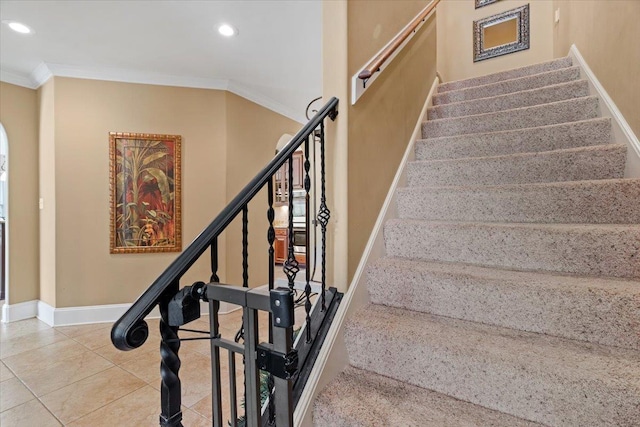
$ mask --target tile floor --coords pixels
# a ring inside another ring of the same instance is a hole
[[[110,323],[51,328],[35,318],[13,323],[0,325],[0,426],[7,427],[89,426],[113,426],[126,427],[157,426],[160,409],[159,336],[157,319],[149,320],[150,338],[141,348],[126,353],[115,349],[110,340]],[[182,363],[180,374],[182,382],[183,424],[190,427],[211,426],[211,373],[208,341],[182,341],[180,352]],[[241,310],[220,316],[221,332],[224,338],[232,339],[241,323]],[[237,383],[239,397],[243,392],[242,360],[236,356]],[[188,325],[192,329],[208,330],[208,315]],[[228,378],[228,353],[222,350],[222,378]],[[266,339],[266,314],[260,318],[262,340]],[[222,398],[226,408],[225,418],[228,419],[228,386],[222,385],[227,392]]]

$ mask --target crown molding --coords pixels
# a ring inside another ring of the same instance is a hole
[[[45,62],[41,62],[32,72],[30,75],[30,80],[33,81],[37,88],[47,82],[53,75],[49,67]]]
[[[0,80],[6,82],[33,89],[37,89],[53,76],[130,83],[208,89],[226,90],[266,108],[300,123],[307,123],[304,115],[283,104],[253,90],[242,84],[232,80],[171,75],[111,67],[97,68],[90,68],[59,64],[41,62],[32,72],[29,76],[0,70]]]
[[[230,80],[227,90],[237,95],[264,107],[295,121],[302,124],[306,123],[307,121],[303,114],[296,112],[290,108],[268,97],[254,91],[239,83]]]
[[[0,81],[31,89],[37,89],[40,85],[35,82],[28,76],[0,69]]]

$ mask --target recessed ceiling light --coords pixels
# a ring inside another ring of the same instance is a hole
[[[7,22],[8,26],[14,31],[23,34],[28,34],[32,33],[32,30],[27,26],[21,23],[17,22]]]
[[[226,37],[230,37],[238,34],[238,30],[234,27],[228,24],[223,24],[218,27],[218,32],[222,35]]]

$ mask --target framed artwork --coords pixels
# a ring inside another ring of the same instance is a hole
[[[473,22],[473,32],[474,36],[473,45],[474,53],[473,60],[476,62],[528,49],[530,48],[529,4],[520,7],[478,20]]]
[[[166,135],[110,132],[109,136],[110,152],[110,253],[128,253],[178,252],[182,250],[181,239],[181,135]]]
[[[481,7],[486,6],[488,5],[496,2],[500,0],[475,0],[475,8],[477,9]]]

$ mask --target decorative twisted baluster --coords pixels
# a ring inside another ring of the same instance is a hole
[[[218,266],[218,249],[217,236],[212,241],[211,246],[210,244],[211,268],[212,274],[210,280],[212,282],[219,282],[220,280],[217,274]]]
[[[269,290],[274,289],[275,271],[275,258],[274,254],[275,230],[273,225],[275,216],[273,205],[274,194],[273,193],[273,177],[267,182],[268,204],[267,216],[269,223],[267,234],[267,238],[269,245],[268,254],[269,252],[269,269],[268,286]],[[272,374],[269,374],[268,379],[269,402],[268,411],[268,417],[269,425],[275,425],[275,401],[273,392],[274,384],[274,379]],[[273,344],[273,335],[272,314],[269,312],[269,342]]]
[[[321,270],[321,305],[322,311],[326,311],[326,300],[325,296],[326,284],[326,231],[330,216],[330,211],[326,204],[325,164],[325,145],[324,122],[320,122],[320,129],[321,173],[321,201],[318,214],[317,219],[321,226],[322,239],[321,248],[322,255]]]
[[[167,296],[159,304],[161,317],[159,327],[162,340],[160,345],[161,363],[160,371],[161,373],[161,404],[162,412],[160,416],[160,425],[163,427],[182,427],[181,396],[181,383],[178,375],[181,364],[178,354],[180,343],[177,332],[179,327],[168,326],[168,303],[171,298],[178,290],[178,285],[177,283],[167,288]]]
[[[306,253],[309,260],[311,258],[309,237],[310,221],[310,194],[311,182],[309,173],[310,169],[309,152],[309,137],[305,138],[304,150],[305,160],[304,164],[305,176],[304,180],[305,196],[305,235]],[[311,320],[310,313],[312,305],[310,299],[311,290],[310,281],[310,273],[309,262],[307,261],[306,275],[305,295],[306,299],[305,303],[306,321],[307,325],[306,330],[306,342],[311,343]]]
[[[248,287],[248,206],[244,205],[242,212],[242,254],[243,258],[242,262],[243,270],[243,287]]]
[[[299,264],[295,257],[294,250],[293,215],[293,161],[292,157],[289,157],[288,164],[288,241],[288,257],[284,265],[283,270],[288,279],[288,286],[293,292],[295,278],[300,269],[299,268]]]

